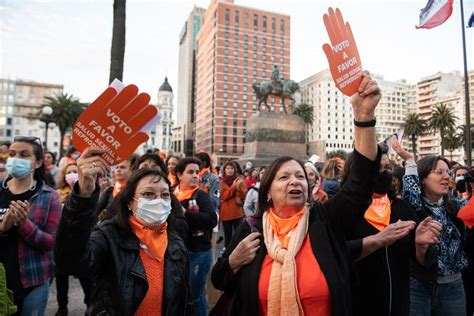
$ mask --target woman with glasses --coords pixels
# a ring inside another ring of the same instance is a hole
[[[64,273],[90,273],[93,278],[93,284],[91,302],[87,311],[87,315],[194,315],[194,308],[189,286],[189,268],[188,255],[183,240],[174,233],[172,224],[170,184],[165,174],[157,169],[144,168],[134,172],[127,182],[125,187],[113,202],[114,215],[112,219],[105,220],[91,233],[90,227],[95,222],[95,213],[99,197],[99,189],[96,184],[97,176],[106,174],[110,168],[100,156],[105,150],[88,147],[77,161],[79,174],[79,179],[63,209],[63,215],[58,232],[55,256],[58,264],[65,269]]]
[[[204,191],[199,189],[199,177],[201,161],[194,157],[188,157],[180,160],[175,169],[178,181],[178,185],[174,192],[181,204],[189,227],[189,236],[186,240],[186,245],[188,249],[190,260],[190,267],[191,275],[190,279],[192,292],[194,297],[197,314],[201,316],[208,315],[208,309],[205,291],[206,283],[212,260],[211,241],[212,231],[217,223],[217,215],[215,211],[214,206],[208,194]]]
[[[468,265],[467,259],[462,247],[465,237],[466,228],[461,220],[457,216],[458,211],[465,205],[467,201],[449,197],[449,184],[451,176],[448,162],[444,157],[434,155],[425,157],[416,162],[413,155],[402,148],[396,137],[392,137],[392,145],[397,154],[406,161],[402,197],[409,202],[417,212],[419,218],[422,219],[429,216],[440,223],[442,227],[439,244],[424,247],[427,253],[425,257],[420,257],[417,249],[417,262],[412,262],[410,288],[410,315],[466,315],[466,301],[461,273]]]
[[[43,151],[39,138],[33,137],[16,137],[10,147],[6,167],[9,176],[1,182],[0,191],[0,261],[5,266],[7,286],[14,294],[14,302],[18,307],[18,315],[43,315],[46,307],[50,281],[54,275],[53,249],[56,231],[61,215],[61,205],[58,193],[52,188],[45,184],[45,171],[43,163]]]

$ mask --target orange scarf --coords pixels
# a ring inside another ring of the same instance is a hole
[[[270,208],[268,212],[268,220],[272,227],[275,234],[276,234],[280,241],[282,248],[287,249],[289,242],[291,238],[291,233],[296,227],[301,217],[304,213],[304,207],[299,211],[289,218],[281,218],[276,215],[273,208]]]
[[[372,199],[372,203],[366,211],[364,217],[367,221],[370,224],[380,231],[384,230],[390,222],[391,210],[391,204],[387,194],[381,196],[376,194],[374,194]]]
[[[175,195],[178,199],[181,202],[185,200],[190,199],[193,194],[199,187],[188,189],[182,190],[181,191],[180,186],[177,186],[174,192]]]
[[[146,246],[146,251],[150,253],[152,257],[156,259],[159,263],[163,260],[167,246],[168,242],[167,235],[167,224],[166,222],[159,226],[154,229],[147,228],[142,224],[133,216],[129,216],[129,222],[131,226],[133,232],[140,242]]]
[[[114,188],[112,194],[113,198],[114,197],[120,193],[123,188],[124,188],[126,184],[126,180],[120,180],[115,183]]]
[[[210,168],[205,168],[201,169],[201,170],[199,174],[199,178],[201,179],[203,175],[207,173],[211,173]]]

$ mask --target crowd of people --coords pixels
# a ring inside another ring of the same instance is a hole
[[[59,316],[68,314],[68,282],[71,275],[80,279],[87,315],[460,315],[474,315],[474,233],[456,216],[461,209],[473,209],[470,167],[457,164],[440,156],[429,156],[416,161],[413,155],[402,147],[394,135],[390,143],[400,160],[390,161],[385,144],[376,144],[374,111],[381,97],[377,83],[365,72],[358,92],[352,98],[354,117],[354,149],[347,158],[328,159],[322,166],[285,156],[259,167],[243,166],[237,161],[227,161],[217,168],[207,152],[199,152],[193,157],[164,156],[156,153],[135,154],[111,168],[101,156],[105,149],[89,148],[80,153],[72,149],[57,162],[54,152],[43,151],[40,139],[35,137],[16,137],[1,150],[0,163],[0,293],[7,293],[0,302],[0,314],[43,315],[47,305],[49,288],[55,279]],[[209,304],[207,291],[211,286],[223,292],[218,301]],[[223,251],[215,250],[223,241]]]

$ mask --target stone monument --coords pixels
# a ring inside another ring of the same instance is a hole
[[[294,102],[292,95],[295,91],[299,89],[298,84],[292,80],[285,80],[280,78],[277,67],[275,65],[272,74],[272,81],[267,81],[260,83],[255,83],[252,85],[259,101],[259,108],[263,102],[268,109],[268,112],[261,111],[254,114],[247,122],[246,135],[244,147],[244,153],[239,159],[242,164],[250,160],[254,166],[267,165],[275,159],[281,156],[290,156],[302,160],[306,160],[305,126],[304,122],[299,116],[295,115],[287,114],[286,107],[284,101],[286,97]],[[271,112],[269,107],[266,101],[269,95],[281,97],[284,113],[279,113]]]

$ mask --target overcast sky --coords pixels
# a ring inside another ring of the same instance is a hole
[[[372,72],[381,74],[390,80],[405,79],[410,83],[415,83],[423,77],[440,71],[463,70],[461,26],[459,1],[454,1],[454,11],[449,20],[439,27],[429,30],[415,28],[419,21],[419,13],[428,0],[316,1],[234,0],[237,4],[291,15],[291,78],[299,81],[328,67],[327,62],[321,46],[328,41],[322,18],[329,6],[339,7],[345,19],[350,22],[359,50],[363,67]],[[93,101],[107,85],[109,74],[113,0],[0,0],[0,77],[63,84],[67,93],[71,93],[85,102]],[[137,84],[141,91],[148,92],[155,103],[158,88],[167,75],[175,93],[175,106],[177,98],[179,35],[185,21],[194,5],[206,8],[211,1],[165,0],[127,0],[126,47],[124,73],[124,84]],[[468,68],[474,70],[474,28],[466,29]],[[464,0],[465,24],[474,8],[474,0]]]

